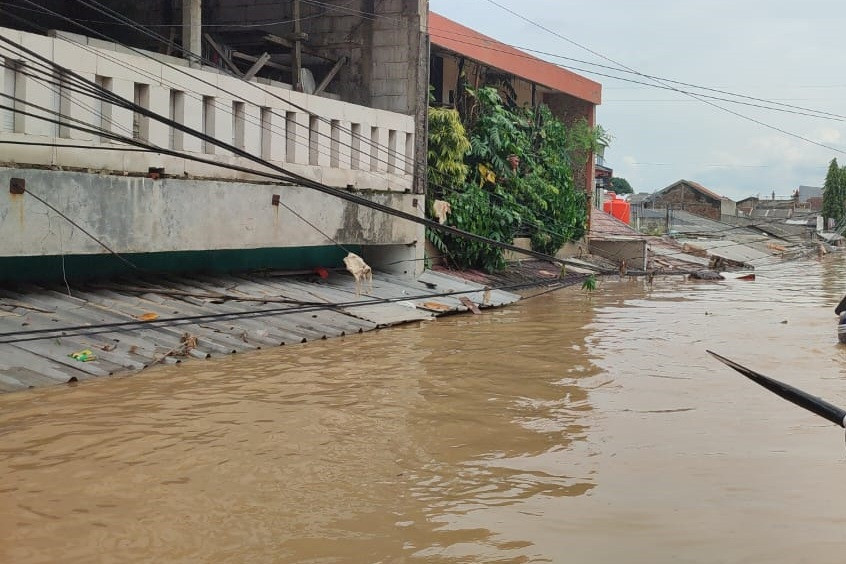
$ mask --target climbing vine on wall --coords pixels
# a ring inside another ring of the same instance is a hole
[[[430,108],[429,135],[429,202],[439,198],[449,203],[451,211],[446,220],[450,225],[503,242],[510,242],[516,236],[530,236],[533,249],[552,255],[566,242],[580,238],[584,233],[587,220],[586,193],[574,186],[573,171],[584,167],[604,132],[583,122],[577,122],[568,127],[545,106],[508,109],[495,88],[485,87],[466,91],[471,102],[461,120],[455,110]],[[429,238],[454,266],[482,268],[489,271],[501,270],[505,265],[503,251],[486,244],[430,231]]]

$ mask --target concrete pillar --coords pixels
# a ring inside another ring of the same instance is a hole
[[[190,51],[191,55],[184,53],[184,56],[191,61],[192,66],[199,66],[202,46],[202,0],[182,0],[182,43],[183,49]]]

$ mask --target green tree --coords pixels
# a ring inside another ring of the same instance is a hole
[[[826,229],[830,218],[838,222],[843,219],[846,208],[846,171],[840,168],[835,158],[830,162],[823,189],[823,201],[821,213],[825,220]]]
[[[635,192],[629,183],[625,178],[617,177],[612,177],[610,182],[612,191],[613,191],[617,194],[631,194]]]

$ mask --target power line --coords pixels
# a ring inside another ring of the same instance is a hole
[[[96,0],[75,0],[79,3],[96,10],[118,21],[123,22],[140,32],[166,45],[169,44],[169,40],[161,35],[146,29],[126,16],[109,8]],[[243,81],[248,85],[261,91],[290,106],[318,119],[324,123],[331,125],[331,120],[291,101],[281,97],[274,92],[262,88],[256,83],[249,81]],[[375,143],[370,139],[356,134],[349,128],[350,135],[366,145],[382,150],[393,156],[400,159],[402,163],[407,165],[415,163],[414,159],[396,153],[395,149],[379,143]],[[198,78],[178,68],[157,60],[146,53],[129,47],[136,53],[166,65],[191,77],[230,95],[237,99],[244,99],[234,93],[209,82]],[[199,55],[185,51],[194,58],[214,66],[214,62],[208,59],[204,59]],[[377,152],[376,161],[391,166],[390,160],[379,158]],[[323,133],[318,131],[318,136],[333,141],[330,134]],[[87,31],[100,34],[108,39],[113,39],[89,28],[82,26]],[[356,149],[350,144],[342,142],[342,145],[351,149]],[[307,137],[300,135],[305,139],[310,143]],[[23,0],[30,3],[31,0]],[[340,9],[336,5],[334,9]],[[307,143],[302,146],[309,146]],[[372,171],[362,171],[368,173]]]
[[[741,105],[796,115],[826,119],[833,121],[846,121],[846,116],[783,104],[761,99],[757,99],[763,102],[786,107],[774,107],[756,103],[692,92],[667,85],[659,85],[575,66],[553,63],[549,63],[565,70],[581,72],[634,84],[644,85],[653,88],[672,91],[677,93]],[[457,43],[485,48],[490,51],[511,54],[515,54],[509,51],[474,42],[459,40],[447,35],[439,35],[430,31],[430,35],[450,40]],[[628,71],[585,61],[581,61],[582,63],[608,69],[612,69],[618,72],[625,72],[658,80],[665,80],[632,71]],[[681,85],[686,84],[693,87],[709,91],[722,92],[718,90],[675,81],[666,80],[667,82],[674,82]],[[756,98],[724,92],[727,94],[752,100],[756,100]],[[534,59],[534,57],[525,56],[525,58]],[[804,110],[788,109],[792,107]]]
[[[484,288],[473,290],[459,290],[444,292],[436,292],[390,298],[378,298],[335,303],[325,303],[303,302],[292,307],[282,307],[257,310],[180,316],[143,321],[136,320],[61,327],[57,327],[0,332],[0,344],[9,344],[47,339],[80,337],[112,332],[116,329],[164,328],[210,321],[248,319],[329,310],[335,311],[377,304],[393,303],[414,300],[461,295],[482,292]],[[561,283],[553,279],[544,279],[516,284],[511,284],[489,287],[493,290],[510,291],[536,287],[540,281]],[[152,287],[150,292],[156,292]]]
[[[544,227],[533,226],[529,226],[539,231],[543,231],[554,235],[560,236],[564,236],[564,235],[553,231],[548,229]],[[306,223],[317,229],[313,224],[311,224],[306,220],[297,214],[292,210],[288,209],[297,216]],[[148,57],[149,58],[153,58],[141,51],[137,51],[139,50],[132,49],[132,50]],[[84,26],[80,26],[87,30],[92,32],[93,33],[99,33]],[[449,188],[433,184],[432,183],[433,186],[438,187],[445,190],[449,189]],[[319,232],[330,240],[333,240],[325,234],[318,229],[318,233]],[[49,12],[59,17],[63,17],[59,14],[56,14],[55,12]],[[81,47],[87,49],[86,45],[79,44]],[[158,80],[159,78],[160,77],[155,77],[151,75],[151,78]],[[89,5],[83,0],[77,0],[87,5]],[[384,147],[384,146],[373,145],[377,148]],[[104,35],[105,34],[99,34],[102,36],[110,39],[109,37]],[[300,107],[295,104],[291,104],[295,107],[299,108]],[[371,174],[375,176],[375,173],[371,172],[368,173]],[[224,89],[221,90],[228,93],[230,93]],[[322,117],[323,121],[329,121],[323,118]],[[388,162],[390,165],[389,161],[384,161],[384,160],[381,162]],[[96,0],[91,0],[95,3],[96,3]],[[282,101],[284,101],[290,104],[291,103],[284,100]],[[306,112],[308,110],[302,109]],[[315,114],[311,114],[309,111],[310,115],[314,115]],[[107,55],[106,58],[110,58]],[[176,68],[176,70],[181,70],[177,68]],[[390,148],[387,149],[390,151]],[[171,68],[175,68],[173,67],[171,66]],[[185,71],[180,71],[183,72]],[[253,83],[248,83],[251,84]]]
[[[752,104],[741,102],[734,100],[730,100],[724,99],[717,97],[710,97],[713,98],[718,99],[729,102],[756,106],[759,107],[763,107],[767,109],[770,109],[778,111],[784,111],[790,113],[798,113],[801,115],[808,115],[814,117],[822,117],[819,116],[797,112],[793,112],[791,111],[778,108],[774,108],[762,106],[756,104]],[[798,137],[801,139],[806,140],[832,150],[839,151],[838,149],[812,141],[802,137]],[[663,87],[671,90],[675,90],[684,93],[693,95],[693,93],[687,92],[672,88]],[[386,16],[382,16],[375,14],[368,14],[375,18],[380,17],[386,18]],[[158,36],[162,42],[167,42],[162,36]],[[406,164],[410,163],[409,162],[406,157],[401,157],[402,160],[406,160]],[[86,5],[91,5],[81,0],[77,0]],[[137,25],[134,26],[140,30],[144,30]],[[642,74],[636,72],[636,71],[628,71],[640,75]],[[96,4],[103,6],[95,1],[96,0],[91,0]],[[746,116],[742,116],[746,119],[753,119]],[[769,127],[774,127],[767,124],[763,124]],[[321,3],[317,2],[316,5],[321,5]],[[701,95],[704,97],[709,97],[711,96]],[[591,72],[593,71],[586,70],[586,72]],[[788,132],[784,132],[792,135],[794,135]],[[648,75],[641,75],[644,76],[650,76]],[[398,19],[393,21],[399,21]],[[581,68],[576,70],[582,70]],[[625,80],[624,78],[619,80]],[[676,82],[675,80],[670,82]],[[815,111],[814,109],[809,111]],[[130,22],[131,20],[126,19]],[[392,19],[391,17],[387,19]],[[610,66],[606,68],[611,68]],[[655,76],[651,78],[656,78]],[[730,110],[725,110],[730,112]],[[756,119],[752,121],[757,121]],[[605,65],[600,65],[603,66]],[[647,83],[642,83],[645,84]],[[680,83],[683,84],[685,83]],[[746,97],[749,98],[751,97]]]
[[[639,72],[565,36],[504,6],[496,0],[485,0],[492,4],[522,20],[535,26],[561,39],[593,54],[622,68],[676,91],[699,100],[704,103],[740,118],[817,146],[846,155],[846,151],[820,143],[778,127],[769,124],[762,121],[721,106],[704,98],[704,96],[680,90],[666,84],[661,80]]]
[[[325,9],[322,13],[298,18],[294,18],[283,20],[269,20],[247,24],[238,24],[234,23],[222,24],[204,24],[203,28],[244,28],[244,29],[261,27],[283,25],[315,19],[325,16],[328,12],[337,11],[338,7],[333,6]],[[144,27],[155,28],[181,28],[184,24],[154,24],[146,23]],[[32,12],[39,12],[41,11],[12,4],[7,6],[8,8]],[[88,23],[109,24],[114,24],[110,21],[83,19],[77,19],[80,21]],[[353,0],[348,0],[348,5],[352,3]],[[121,25],[130,25],[128,24],[118,24]]]
[[[779,102],[718,89],[670,79],[639,72],[613,60],[544,26],[526,18],[499,3],[488,0],[495,5],[517,17],[542,29],[617,66],[610,66],[523,46],[514,45],[498,41],[497,42],[513,49],[579,63],[636,75],[642,77],[726,95],[784,107],[811,113],[802,115],[821,114],[814,117],[829,116],[846,120],[846,115],[832,113]],[[404,20],[385,15],[348,8],[338,10],[364,17],[371,20],[382,19],[402,25],[407,25]],[[452,39],[456,36],[477,39],[478,35],[451,31],[446,35],[430,25],[425,29],[429,34],[446,39]],[[507,53],[533,60],[538,58],[522,53],[516,53],[494,48],[487,43],[464,41],[463,43],[484,48],[491,51]],[[331,4],[314,0],[301,0],[304,2],[318,6],[331,6]],[[590,70],[558,65],[557,66],[569,70],[578,70],[582,72],[594,72]],[[627,81],[649,86],[654,88],[656,84],[634,81]],[[611,75],[600,75],[625,81],[625,79]],[[714,97],[723,101],[740,103],[732,100]],[[674,90],[668,86],[662,86],[663,89]],[[777,108],[766,108],[776,110]]]
[[[154,61],[180,73],[196,81],[216,89],[231,96],[237,100],[246,100],[241,96],[228,90],[215,83],[205,80],[190,73],[184,69],[161,60],[142,50],[127,46],[129,50],[136,54]],[[406,165],[414,163],[388,146],[372,142],[369,138],[356,134],[350,129],[349,134],[360,142],[377,150],[376,156],[371,153],[371,159],[386,165],[390,168],[391,162],[379,156],[379,151],[386,152]],[[289,106],[299,110],[310,116],[315,117],[324,123],[331,124],[331,120],[317,114],[289,100],[283,98],[274,92],[266,89],[253,82],[244,81],[249,85]],[[59,13],[43,8],[39,8],[43,12],[62,19],[88,32],[110,41],[116,41],[114,38],[83,25]],[[102,12],[119,21],[128,21],[141,32],[151,37],[156,38],[164,44],[169,45],[170,41],[164,37],[144,29],[136,23],[120,14]],[[188,89],[182,90],[185,86],[164,80],[161,76],[154,75],[140,68],[135,71],[156,81],[174,86],[187,93],[193,94],[196,99],[202,99],[201,95],[195,91]],[[66,36],[59,34],[58,38],[117,63],[124,64],[120,60],[103,53],[95,51],[88,46]],[[305,141],[296,143],[303,147],[311,147],[311,141],[305,134],[294,134]],[[46,29],[30,21],[10,13],[10,16],[46,31]],[[213,62],[202,58],[195,54],[182,50],[187,54],[213,66]],[[317,131],[318,136],[333,141],[330,134]],[[225,109],[220,101],[214,100],[215,107]],[[341,143],[340,145],[356,150],[350,143]],[[255,125],[263,126],[258,120],[249,122]],[[371,171],[360,169],[364,174],[375,174]],[[328,145],[318,143],[318,147],[326,149]],[[28,0],[21,0],[34,6],[38,5]],[[84,0],[76,0],[84,5],[89,6]],[[273,112],[280,118],[286,117]],[[254,119],[261,116],[248,116]],[[273,132],[273,126],[268,127]],[[328,155],[323,151],[324,156]],[[101,10],[100,8],[91,8]]]
[[[11,44],[30,56],[50,65],[76,80],[112,99],[118,105],[192,135],[273,170],[275,174],[245,168],[240,166],[216,162],[173,150],[159,149],[158,152],[206,163],[267,177],[292,181],[303,187],[310,188],[367,207],[457,236],[485,243],[552,262],[568,262],[533,250],[525,249],[462,230],[379,203],[312,180],[292,172],[280,166],[257,157],[239,148],[209,136],[158,114],[148,109],[122,98],[66,68],[59,65],[7,38],[0,36],[0,42]],[[122,138],[111,133],[110,136],[129,144],[145,147],[150,146],[139,140]],[[34,117],[57,123],[63,122],[28,113]],[[91,128],[73,126],[78,129],[91,132]],[[5,109],[15,111],[15,107],[0,106]]]

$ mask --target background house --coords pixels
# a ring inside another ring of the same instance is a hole
[[[697,182],[686,180],[680,180],[652,195],[648,202],[651,209],[667,209],[683,211],[718,221],[722,215],[733,215],[737,212],[734,202],[706,188]]]
[[[759,198],[755,196],[751,196],[736,202],[736,207],[738,214],[742,214],[749,217],[759,201]]]
[[[803,209],[814,211],[819,211],[822,209],[823,191],[822,187],[817,187],[800,185],[796,191],[797,197],[797,207]]]

